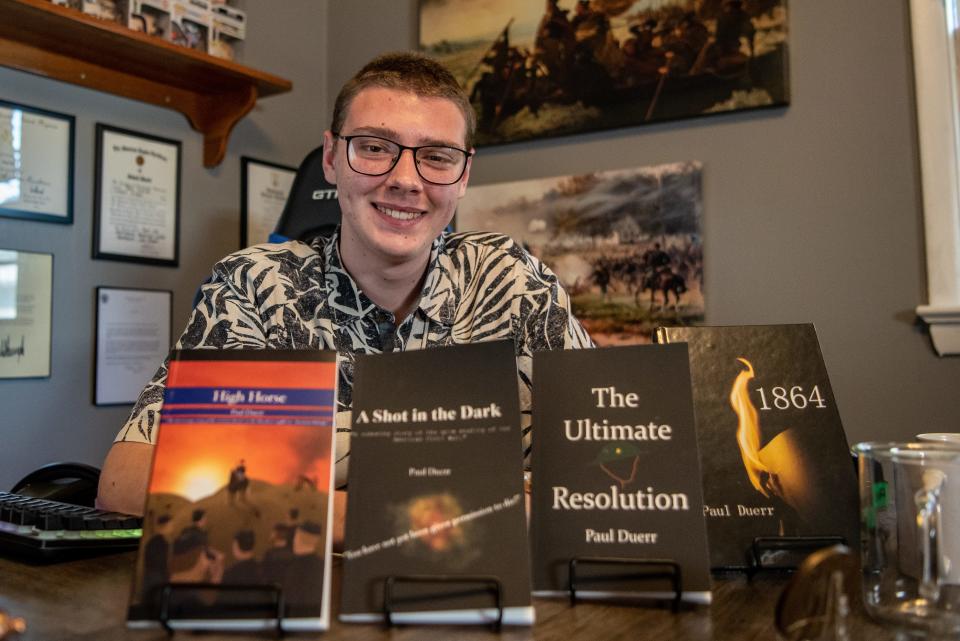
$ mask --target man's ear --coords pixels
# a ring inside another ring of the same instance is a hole
[[[322,164],[325,179],[329,184],[337,185],[337,180],[334,162],[336,151],[337,139],[330,130],[326,130],[324,134]]]
[[[474,155],[472,155],[467,158],[464,173],[459,184],[459,189],[458,198],[462,198],[464,195],[468,184]],[[470,153],[475,154],[475,150],[471,147]]]

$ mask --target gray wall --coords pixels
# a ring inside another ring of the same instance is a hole
[[[477,184],[694,159],[704,162],[707,321],[714,324],[816,322],[849,440],[904,438],[920,431],[957,430],[960,413],[960,359],[938,359],[914,320],[913,307],[925,301],[925,274],[906,2],[806,0],[790,2],[792,104],[787,109],[716,117],[480,150],[471,179]],[[416,44],[416,0],[286,1],[280,14],[262,0],[247,0],[250,31],[244,62],[294,80],[293,93],[266,99],[235,129],[224,164],[213,170],[202,168],[200,139],[179,114],[0,68],[0,97],[77,115],[76,223],[69,227],[0,218],[0,246],[55,253],[54,354],[50,380],[0,382],[0,489],[42,462],[66,458],[99,463],[128,409],[91,406],[94,286],[166,287],[175,291],[174,332],[182,328],[193,293],[213,262],[239,244],[239,155],[295,164],[319,141],[339,85],[374,54]],[[90,260],[93,168],[93,124],[99,121],[184,141],[180,270]]]
[[[0,247],[54,253],[53,350],[50,379],[0,381],[0,489],[7,489],[28,471],[52,460],[77,460],[99,465],[131,407],[95,407],[92,402],[95,318],[94,290],[97,285],[169,289],[174,291],[173,336],[183,330],[195,291],[216,259],[239,248],[240,155],[296,166],[309,150],[322,143],[326,97],[326,3],[309,0],[284,0],[284,12],[276,12],[269,2],[254,0],[245,4],[250,26],[243,59],[245,64],[292,80],[294,91],[262,100],[234,129],[223,164],[209,170],[202,165],[202,139],[178,113],[0,67],[0,98],[76,116],[75,197],[74,225],[68,226],[0,218]],[[94,168],[94,125],[99,122],[182,141],[182,189],[180,219],[180,267],[176,269],[91,259]]]
[[[960,359],[936,358],[925,332],[914,324],[914,307],[926,302],[924,257],[907,4],[905,0],[796,0],[790,2],[790,69],[792,104],[784,109],[715,117],[481,149],[473,166],[471,182],[481,184],[694,159],[704,162],[705,262],[707,320],[708,324],[815,323],[849,440],[906,438],[921,431],[960,431]],[[331,2],[328,95],[331,104],[342,81],[373,54],[416,46],[416,0]],[[361,27],[374,37],[354,38]]]

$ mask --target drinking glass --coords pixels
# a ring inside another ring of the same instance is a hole
[[[955,636],[960,634],[960,444],[930,442],[926,443],[859,443],[852,448],[858,459],[861,506],[862,581],[864,602],[867,612],[877,619],[932,636]]]

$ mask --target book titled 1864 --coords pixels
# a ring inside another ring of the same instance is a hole
[[[773,549],[753,548],[756,537],[801,541],[800,537],[842,537],[849,546],[858,545],[858,502],[855,472],[813,324],[792,325],[659,328],[656,339],[662,343],[688,343],[698,435],[701,447],[706,508],[712,565],[717,568],[741,568],[753,565],[795,565],[794,555]]]
[[[577,558],[577,594],[587,598],[629,595],[664,597],[671,596],[669,581],[616,580],[615,576],[637,572],[637,566],[590,564],[598,557],[613,557],[636,561],[667,560],[680,564],[683,600],[706,603],[711,599],[707,541],[686,346],[670,346],[634,346],[587,350],[539,352],[534,355],[534,412],[532,528],[534,591],[541,595],[561,594],[569,587],[569,560]]]

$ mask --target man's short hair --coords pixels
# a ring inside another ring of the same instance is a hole
[[[448,99],[457,105],[465,120],[465,148],[472,148],[476,127],[476,116],[468,97],[454,76],[440,63],[422,54],[411,52],[397,52],[382,55],[372,60],[342,87],[336,99],[330,130],[339,133],[346,119],[348,110],[354,98],[365,88],[377,87],[411,92],[420,97]]]

